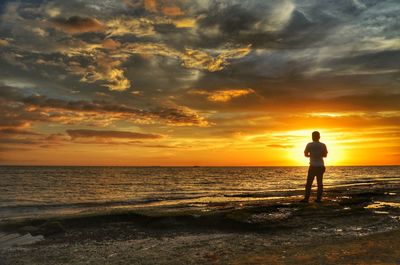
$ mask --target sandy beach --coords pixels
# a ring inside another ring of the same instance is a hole
[[[400,190],[393,187],[388,189],[355,190],[351,191],[338,189],[327,192],[325,201],[320,204],[313,202],[306,204],[291,200],[283,200],[274,202],[254,201],[246,203],[213,205],[213,211],[196,210],[185,205],[170,207],[152,207],[131,211],[120,210],[98,215],[83,215],[60,219],[34,220],[25,220],[3,223],[0,231],[23,234],[42,235],[44,239],[36,243],[22,246],[17,244],[1,251],[1,264],[301,264],[400,264],[400,258],[400,236],[400,210],[395,201]],[[390,203],[384,203],[388,198],[392,198]]]

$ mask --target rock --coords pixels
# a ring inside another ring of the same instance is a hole
[[[40,234],[39,229],[38,227],[32,226],[25,226],[23,227],[19,229],[18,228],[18,232],[22,234],[26,234],[29,233],[33,235],[37,235]]]
[[[39,227],[39,233],[45,236],[47,236],[59,234],[65,234],[66,230],[65,229],[60,222],[56,221],[48,221],[50,222],[46,222]]]

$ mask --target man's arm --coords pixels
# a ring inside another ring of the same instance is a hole
[[[323,157],[327,157],[328,151],[326,146],[324,143]]]
[[[305,157],[310,157],[309,145],[307,144],[305,149],[304,152]]]

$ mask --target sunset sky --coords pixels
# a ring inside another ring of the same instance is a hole
[[[308,165],[302,151],[315,129],[321,131],[321,139],[328,147],[327,165],[379,165],[400,164],[400,0],[217,0],[59,0],[49,1],[32,0],[28,1],[0,1],[0,165],[204,165],[251,166]]]

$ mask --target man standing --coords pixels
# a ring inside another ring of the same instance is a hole
[[[317,180],[318,187],[316,203],[321,203],[323,188],[323,175],[325,171],[324,161],[323,158],[327,156],[328,151],[326,145],[318,141],[320,138],[320,134],[317,130],[312,133],[312,138],[313,142],[308,143],[305,149],[304,154],[305,156],[310,158],[310,167],[309,165],[307,180],[305,190],[305,198],[300,202],[308,202],[310,196],[312,184],[315,176],[316,176]]]

